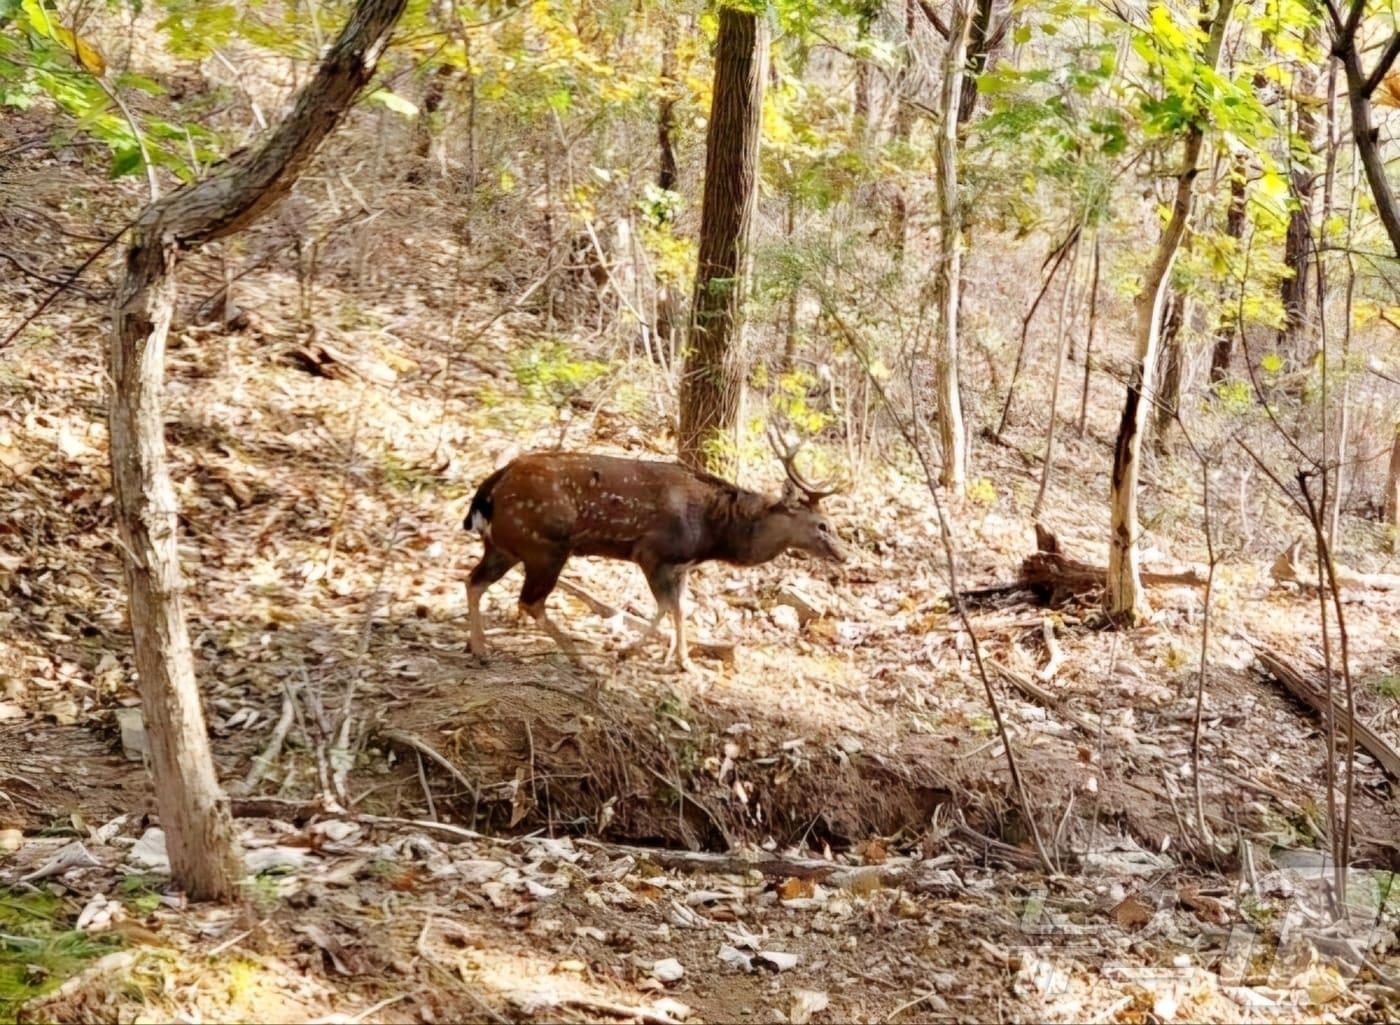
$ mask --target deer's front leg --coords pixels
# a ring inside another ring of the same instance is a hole
[[[688,673],[692,667],[688,654],[684,613],[684,602],[688,571],[682,568],[677,574],[676,584],[670,600],[670,609],[673,625],[672,649],[668,653],[668,658],[674,653],[677,670]]]
[[[516,560],[494,547],[488,542],[481,560],[471,573],[468,583],[469,645],[471,653],[479,660],[484,657],[485,639],[480,607],[482,597],[487,589],[515,565]]]
[[[674,565],[664,564],[644,568],[657,606],[657,610],[643,637],[634,647],[638,646],[656,633],[661,617],[670,614],[675,629],[663,662],[669,662],[675,655],[678,667],[684,670],[689,668],[685,643],[682,606],[687,570]]]

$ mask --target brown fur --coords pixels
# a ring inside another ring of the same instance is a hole
[[[486,549],[468,584],[473,652],[485,650],[479,611],[481,593],[517,563],[525,564],[526,578],[520,601],[523,607],[569,651],[570,645],[545,615],[544,604],[569,556],[604,556],[634,562],[644,571],[659,606],[644,640],[653,635],[662,615],[669,612],[675,624],[674,652],[683,666],[686,662],[682,605],[687,570],[697,563],[714,560],[747,566],[766,562],[788,550],[799,549],[836,562],[842,558],[839,542],[811,499],[805,499],[791,484],[777,500],[740,488],[717,477],[673,463],[625,459],[581,453],[550,452],[524,455],[490,476],[478,490],[464,525],[481,533]]]

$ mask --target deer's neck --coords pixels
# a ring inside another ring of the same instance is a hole
[[[713,505],[711,510],[714,545],[713,558],[740,565],[755,565],[769,561],[781,554],[787,545],[782,523],[768,512],[769,500],[760,495],[747,492],[738,492]]]

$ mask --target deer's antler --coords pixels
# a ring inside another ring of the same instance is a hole
[[[818,484],[814,484],[805,479],[796,466],[796,458],[803,445],[802,439],[792,442],[787,440],[776,426],[770,423],[767,432],[769,442],[783,466],[789,481],[807,496],[809,502],[814,503],[841,490],[845,484],[834,477]]]

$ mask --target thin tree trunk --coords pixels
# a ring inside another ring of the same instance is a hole
[[[975,0],[967,48],[966,69],[961,86],[958,113],[958,123],[968,123],[975,111],[979,93],[979,77],[986,68],[991,55],[1000,45],[1004,37],[1006,24],[1004,20],[1000,31],[994,32],[991,26],[993,0]]]
[[[677,100],[676,93],[676,79],[675,26],[669,18],[665,21],[662,43],[663,47],[660,74],[661,97],[658,109],[658,122],[659,165],[657,184],[662,190],[675,191],[678,177],[674,145],[676,129],[675,108]]]
[[[872,107],[871,86],[872,72],[871,65],[868,61],[856,58],[855,71],[853,119],[856,137],[862,150],[870,142],[872,127],[871,121]]]
[[[782,368],[784,372],[791,372],[795,364],[798,340],[799,281],[795,280],[790,283],[790,290],[785,303],[783,328],[784,338]],[[791,191],[787,197],[785,227],[787,245],[791,247],[795,231],[796,217],[796,196]]]
[[[1205,126],[1197,121],[1186,133],[1182,167],[1177,183],[1170,219],[1160,238],[1136,299],[1135,356],[1116,440],[1110,483],[1110,537],[1109,564],[1104,597],[1105,611],[1111,621],[1132,626],[1145,615],[1138,555],[1139,522],[1137,504],[1142,438],[1154,384],[1151,379],[1157,357],[1162,307],[1171,271],[1189,223],[1193,191],[1205,133]],[[1219,0],[1202,60],[1211,69],[1217,68],[1224,36],[1235,0]]]
[[[150,741],[156,798],[174,878],[193,899],[221,899],[233,896],[241,869],[229,811],[215,774],[189,645],[178,551],[176,500],[166,461],[161,400],[164,350],[177,290],[174,274],[178,253],[228,235],[249,224],[290,189],[291,185],[370,77],[406,0],[360,0],[316,75],[298,97],[291,113],[260,148],[211,177],[148,206],[133,228],[116,296],[109,359],[111,382],[109,433],[117,521],[121,536],[131,626],[143,709]]]
[[[1056,335],[1056,359],[1049,407],[1048,424],[1046,432],[1046,449],[1040,482],[1032,511],[1032,520],[1037,521],[1041,514],[1053,469],[1054,449],[1057,421],[1058,397],[1062,377],[1067,329],[1069,316],[1069,303],[1072,292],[1076,291],[1076,282],[1080,251],[1077,245],[1067,275],[1060,302]]]
[[[1229,285],[1222,285],[1221,307],[1222,312],[1213,347],[1209,379],[1211,385],[1226,380],[1232,360],[1236,334],[1241,326],[1237,323],[1236,308],[1229,300]],[[1237,244],[1243,239],[1246,220],[1246,167],[1245,158],[1243,154],[1237,156],[1231,175],[1230,198],[1226,218],[1225,234]]]
[[[1090,288],[1089,307],[1084,356],[1084,371],[1078,422],[1078,436],[1082,438],[1086,435],[1087,419],[1087,403],[1093,365],[1093,346],[1098,318],[1098,299],[1100,276],[1101,250],[1100,234],[1096,231],[1094,236],[1093,259]]]
[[[1180,290],[1172,292],[1165,311],[1161,329],[1160,348],[1161,384],[1154,409],[1154,446],[1158,452],[1164,454],[1169,451],[1170,434],[1179,406],[1184,364],[1184,332],[1189,316],[1189,298]]]
[[[1333,490],[1327,539],[1329,547],[1334,551],[1338,548],[1340,518],[1346,487],[1347,456],[1350,428],[1350,393],[1351,375],[1349,371],[1355,292],[1357,277],[1353,252],[1357,203],[1358,170],[1353,162],[1349,196],[1346,263],[1347,267],[1347,282],[1342,313],[1343,323],[1342,354],[1342,389],[1336,457],[1337,479]],[[1318,309],[1324,313],[1325,287],[1326,282],[1322,253],[1317,253]],[[1325,359],[1322,372],[1327,372],[1329,368]],[[1330,213],[1324,206],[1324,215]]]
[[[910,100],[915,64],[915,0],[905,0],[904,13],[906,50],[898,73],[894,91],[894,113],[892,133],[895,142],[907,148],[915,119],[915,109]],[[895,187],[891,202],[891,234],[896,262],[902,264],[907,250],[908,240],[908,200],[902,185]]]
[[[452,67],[444,64],[437,67],[431,76],[425,90],[420,112],[415,124],[415,153],[420,160],[425,161],[431,156],[433,138],[433,121],[445,98],[447,85],[452,73]],[[416,174],[419,169],[413,169]]]
[[[707,134],[706,164],[698,262],[685,367],[681,385],[678,449],[681,461],[693,466],[726,461],[722,437],[737,426],[746,365],[742,333],[742,317],[750,258],[749,243],[757,196],[762,100],[767,77],[769,32],[766,19],[729,7],[721,7],[715,61],[713,98]]]
[[[1284,314],[1284,323],[1278,338],[1280,349],[1300,364],[1308,360],[1306,330],[1309,315],[1310,277],[1313,264],[1312,244],[1314,176],[1306,166],[1297,166],[1292,170],[1291,187],[1297,205],[1290,213],[1285,238],[1284,262],[1292,273],[1280,280],[1280,297]],[[1303,141],[1311,152],[1317,148],[1318,119],[1312,108],[1304,102],[1296,101],[1295,137]],[[1298,68],[1294,89],[1298,96],[1311,97],[1317,85],[1317,69],[1305,60]],[[1316,46],[1316,31],[1310,28],[1305,35],[1305,45]]]
[[[941,125],[934,152],[940,210],[938,265],[935,280],[935,295],[940,338],[934,367],[938,400],[938,428],[942,459],[939,482],[949,489],[962,489],[967,473],[967,441],[959,387],[959,317],[961,276],[962,214],[958,189],[959,173],[958,112],[971,18],[966,0],[957,0],[950,18],[949,35],[944,63],[940,105]]]
[[[664,24],[663,31],[661,69],[661,83],[662,95],[658,109],[658,129],[659,163],[657,184],[662,190],[675,191],[678,183],[678,172],[674,146],[677,127],[675,115],[676,95],[676,76],[675,29],[673,20],[663,11]],[[658,275],[655,282],[656,296],[655,334],[657,339],[657,350],[669,368],[672,363],[676,347],[677,316],[675,292],[672,283]]]
[[[1390,536],[1390,547],[1393,552],[1400,552],[1400,421],[1396,422],[1388,468],[1384,497],[1385,521],[1389,528]]]

